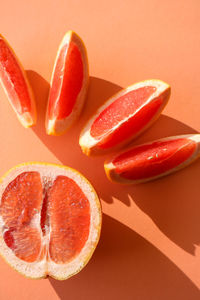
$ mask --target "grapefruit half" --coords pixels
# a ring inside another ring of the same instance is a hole
[[[103,154],[127,143],[131,140],[135,138],[151,125],[156,120],[167,103],[170,95],[170,86],[162,81],[158,80],[147,80],[132,85],[127,88],[122,90],[113,96],[101,106],[93,117],[89,121],[83,130],[80,136],[79,143],[84,153],[87,155]]]
[[[8,98],[11,105],[16,113],[18,118],[24,127],[30,127],[36,123],[36,111],[35,102],[32,90],[30,86],[25,72],[21,64],[15,54],[13,50],[4,37],[0,34],[0,81]]]
[[[101,209],[99,200],[95,191],[89,182],[79,173],[72,168],[51,164],[33,162],[19,165],[10,170],[1,180],[0,185],[0,253],[9,264],[20,273],[31,278],[42,278],[48,275],[60,280],[67,279],[81,270],[89,260],[93,253],[99,239],[101,226]]]
[[[104,164],[104,166],[107,176],[111,181],[120,183],[135,184],[145,182],[159,178],[175,172],[187,166],[200,156],[200,134],[194,134],[192,135],[184,135],[165,138],[141,145],[133,147],[120,154],[116,155]]]
[[[88,61],[87,56],[86,49],[82,40],[74,31],[68,31],[64,37],[59,47],[53,70],[52,74],[50,91],[46,115],[46,132],[50,135],[61,135],[66,131],[79,116],[83,106],[86,95],[89,79]]]

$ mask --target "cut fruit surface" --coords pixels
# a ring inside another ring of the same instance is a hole
[[[170,94],[170,89],[169,85],[159,80],[147,80],[133,85],[121,91],[109,99],[104,105],[100,107],[95,115],[88,122],[80,136],[79,143],[84,153],[88,155],[102,154],[122,145],[127,143],[131,140],[135,138],[151,125],[158,117],[168,101]]]
[[[33,278],[42,278],[48,275],[58,279],[66,279],[80,271],[89,260],[99,240],[101,225],[101,210],[98,198],[92,186],[83,176],[73,169],[56,165],[37,163],[26,163],[18,166],[12,169],[2,178],[0,188],[0,253],[10,265],[25,276]]]
[[[74,31],[68,31],[64,37],[60,45],[55,62],[51,81],[51,85],[46,115],[46,130],[49,135],[59,135],[65,132],[78,117],[83,106],[87,90],[89,79],[88,63],[86,49],[80,37]]]
[[[187,135],[164,138],[159,140],[142,145],[136,146],[112,158],[112,159],[105,163],[104,167],[107,175],[110,180],[123,183],[137,183],[144,182],[156,179],[174,172],[186,166],[196,159],[200,156],[200,134],[196,134],[194,135]]]
[[[65,176],[59,176],[55,179],[54,183],[50,189],[48,197],[50,205],[49,209],[49,213],[52,225],[51,228],[51,236],[49,249],[50,255],[53,261],[63,263],[72,259],[80,252],[88,238],[89,233],[90,221],[90,208],[89,203],[87,198],[84,194],[79,186],[71,179]]]
[[[16,56],[14,52],[4,37],[0,34],[0,80],[4,89],[13,108],[16,113],[18,118],[24,127],[30,127],[36,123],[36,113],[35,102],[31,88],[24,70],[21,64]]]

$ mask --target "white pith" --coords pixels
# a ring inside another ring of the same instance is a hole
[[[87,152],[87,148],[89,153],[92,150],[99,142],[101,140],[107,136],[118,128],[129,119],[132,117],[140,110],[155,98],[162,94],[165,90],[169,89],[169,85],[159,80],[146,80],[141,82],[134,84],[130,86],[125,89],[123,89],[112,97],[107,101],[99,108],[95,114],[88,122],[84,128],[80,136],[79,143],[84,152]],[[100,113],[117,99],[131,91],[132,91],[145,86],[149,86],[156,87],[156,91],[148,98],[146,102],[133,113],[129,115],[126,119],[124,119],[115,126],[111,128],[109,132],[107,132],[103,135],[97,139],[93,138],[90,133],[91,127],[96,118],[98,117]],[[161,105],[161,110],[163,109],[163,105]],[[160,108],[159,111],[156,115],[160,112]],[[146,125],[149,126],[149,124]]]
[[[73,260],[65,264],[58,264],[49,259],[48,263],[45,256],[44,260],[28,263],[16,257],[14,253],[6,244],[3,238],[3,226],[4,226],[2,218],[0,216],[0,253],[10,265],[25,276],[33,278],[40,278],[48,275],[60,279],[65,279],[80,271],[90,258],[98,242],[101,224],[100,204],[94,190],[90,183],[80,174],[76,171],[70,168],[54,165],[50,165],[33,163],[28,165],[22,164],[8,172],[1,182],[0,187],[0,200],[7,185],[19,175],[23,172],[32,171],[36,171],[40,173],[44,187],[50,186],[54,180],[59,175],[64,175],[74,180],[80,187],[90,203],[90,226],[89,237],[81,251]],[[40,224],[40,214],[36,214],[32,221],[32,225],[35,224],[35,227],[39,229],[42,235]],[[42,243],[48,245],[49,242],[50,228],[48,233],[42,239]]]
[[[63,46],[68,45],[67,49],[65,53],[65,58],[67,57],[68,51],[69,46],[71,41],[75,42],[79,49],[82,57],[83,67],[83,80],[82,87],[77,97],[75,104],[71,113],[66,118],[58,120],[56,118],[50,119],[48,119],[48,111],[47,109],[46,120],[46,130],[48,134],[57,135],[59,135],[66,131],[78,117],[82,109],[87,91],[88,86],[89,76],[88,63],[86,50],[81,39],[72,31],[68,31],[70,32],[67,32],[62,41],[59,47],[55,61],[52,73],[51,81],[50,86],[52,87],[54,76],[55,70],[60,53],[63,47]],[[57,102],[59,101],[61,90],[62,92],[62,85],[61,83],[59,94],[56,101]],[[63,75],[65,72],[63,68],[63,70]],[[64,76],[61,78],[64,79]]]
[[[11,51],[22,73],[26,83],[27,89],[31,103],[31,113],[30,112],[26,112],[22,114],[18,113],[21,108],[20,99],[20,95],[19,95],[16,93],[14,85],[10,79],[9,75],[7,73],[5,69],[5,71],[6,77],[7,75],[7,80],[10,81],[11,84],[13,88],[15,95],[15,96],[18,100],[18,108],[14,106],[14,105],[2,80],[0,76],[0,82],[7,97],[13,109],[17,115],[18,118],[22,125],[26,128],[31,126],[35,124],[36,122],[36,110],[34,97],[33,92],[30,85],[26,74],[22,65],[11,46],[9,44],[6,40],[7,39],[3,38],[0,34],[0,39],[4,40],[4,41],[7,45]]]
[[[140,146],[147,145],[148,145],[158,141],[167,141],[181,138],[191,140],[195,142],[196,144],[196,149],[192,155],[185,161],[179,165],[167,171],[156,176],[146,178],[138,180],[133,180],[125,178],[119,174],[115,172],[115,166],[112,162],[115,158],[119,157],[121,154],[125,153],[134,148],[139,146],[132,147],[120,153],[116,156],[112,158],[107,162],[104,165],[107,175],[112,181],[114,181],[126,184],[135,184],[144,183],[150,181],[155,180],[161,177],[163,177],[170,174],[175,172],[185,167],[200,156],[200,134],[189,134],[185,135],[182,135],[170,137],[168,137],[153,141],[143,144]],[[183,147],[181,147],[177,150],[179,150]]]

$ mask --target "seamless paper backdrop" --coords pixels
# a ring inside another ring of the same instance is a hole
[[[152,139],[172,135],[198,132],[200,128],[199,114],[200,108],[200,83],[199,79],[200,61],[200,0],[173,0],[163,1],[157,0],[123,1],[119,0],[85,1],[77,0],[55,1],[24,0],[14,1],[8,0],[1,3],[1,13],[0,24],[1,32],[8,40],[15,50],[26,70],[36,98],[38,111],[38,124],[32,129],[23,129],[10,106],[1,87],[0,90],[0,136],[1,140],[0,171],[1,175],[15,164],[27,161],[44,161],[65,164],[78,169],[92,182],[101,199],[104,216],[102,234],[99,245],[87,267],[75,277],[63,282],[58,282],[52,279],[37,281],[24,278],[8,266],[4,261],[0,258],[0,300],[18,299],[40,300],[44,299],[101,300],[113,299],[166,300],[170,299],[193,300],[200,298],[200,206],[199,195],[200,161],[173,175],[148,184],[126,187],[110,183],[105,176],[103,168],[104,158],[89,158],[83,155],[78,145],[78,137],[83,126],[91,114],[105,99],[124,87],[138,81],[151,78],[161,79],[171,84],[172,94],[168,106],[154,126],[138,139],[137,143],[148,141]],[[61,137],[49,137],[44,132],[44,117],[51,73],[58,46],[65,32],[70,29],[75,30],[83,39],[87,47],[90,67],[90,85],[87,102],[81,118],[71,130]]]

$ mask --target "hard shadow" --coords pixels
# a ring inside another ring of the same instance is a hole
[[[53,152],[54,154],[62,163],[76,168],[86,176],[90,181],[94,176],[94,164],[95,166],[96,177],[104,178],[103,165],[104,158],[100,157],[97,159],[89,158],[84,155],[81,150],[78,143],[80,133],[84,125],[90,117],[105,100],[106,99],[121,89],[121,87],[104,80],[99,79],[94,77],[90,77],[90,85],[87,100],[83,109],[81,116],[74,126],[62,136],[49,136],[46,134],[44,125],[46,108],[49,88],[49,83],[37,73],[28,69],[27,74],[35,95],[38,117],[37,124],[32,129],[49,150]]]
[[[85,269],[75,276],[66,281],[60,282],[49,277],[49,279],[56,292],[60,299],[79,299],[83,300],[90,299],[100,300],[105,299],[105,300],[112,299],[119,300],[123,299],[130,300],[134,299],[151,300],[160,299],[165,300],[174,299],[178,300],[199,299],[200,295],[199,291],[192,283],[174,264],[152,245],[139,235],[127,227],[110,217],[104,215],[102,233],[100,242],[91,260]]]
[[[27,74],[34,91],[37,103],[38,117],[37,125],[32,129],[49,150],[58,158],[61,163],[65,164],[77,169],[85,175],[91,182],[97,190],[102,200],[112,204],[113,197],[121,201],[129,207],[132,198],[143,211],[150,216],[163,233],[178,245],[193,255],[195,250],[195,245],[200,243],[200,209],[199,192],[200,162],[195,163],[185,169],[165,178],[152,182],[136,186],[125,186],[109,182],[104,174],[103,164],[105,157],[88,158],[82,152],[78,144],[79,135],[84,125],[90,116],[98,107],[102,102],[121,88],[113,83],[93,77],[90,78],[90,86],[86,104],[80,118],[72,128],[65,134],[59,137],[54,137],[46,135],[44,127],[44,121],[46,105],[48,95],[49,85],[40,75],[33,71],[27,71]],[[181,122],[165,115],[161,115],[157,122],[134,143],[141,143],[166,136],[190,133],[194,133],[194,130]],[[177,101],[172,97],[171,101]]]
[[[198,160],[186,168],[176,173],[158,180],[143,184],[132,186],[121,187],[123,193],[129,196],[129,200],[135,202],[143,212],[144,212],[151,218],[161,231],[180,247],[195,256],[195,246],[200,244],[200,212],[199,189],[200,167],[200,160]],[[138,144],[148,141],[167,136],[192,133],[196,133],[196,131],[182,123],[174,119],[162,115],[153,127],[137,140]],[[121,197],[121,195],[117,197],[120,200],[127,196]],[[117,188],[114,184],[112,189]]]

